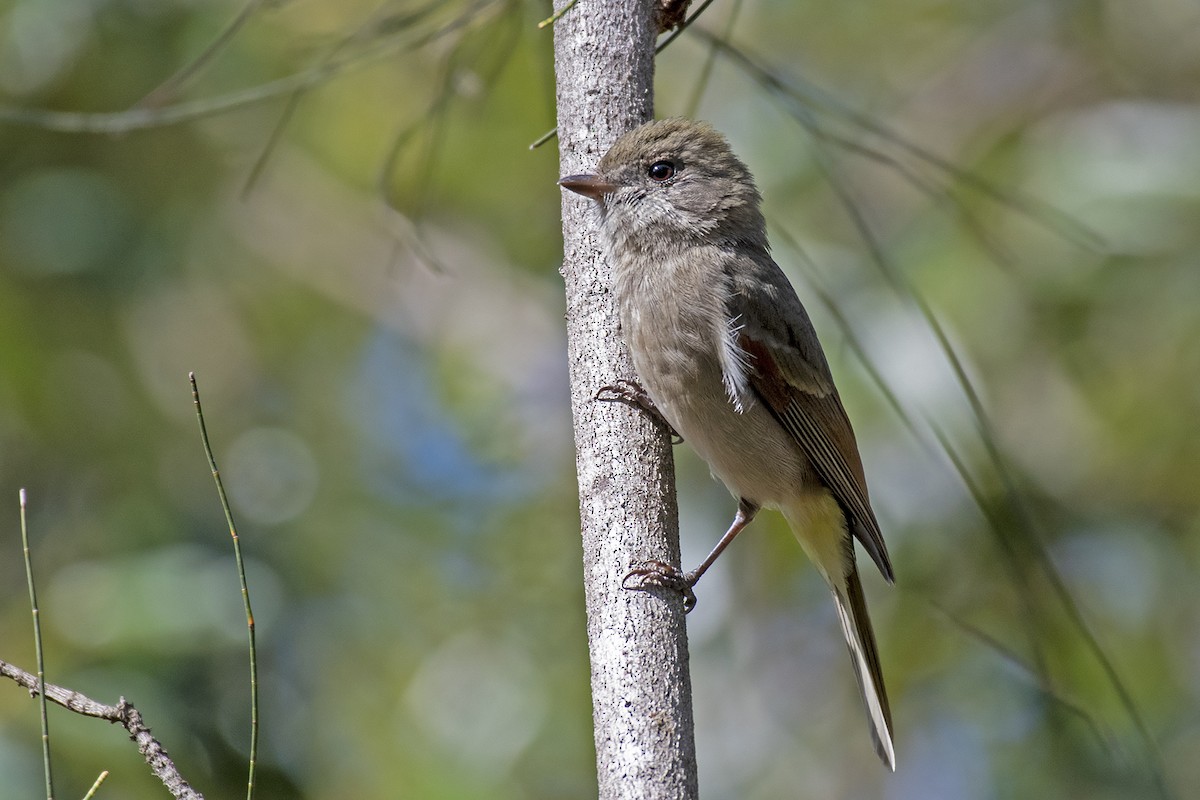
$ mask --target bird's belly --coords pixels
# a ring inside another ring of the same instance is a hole
[[[816,479],[809,461],[794,441],[763,405],[755,399],[744,400],[740,412],[726,392],[719,365],[714,358],[673,359],[670,363],[656,363],[635,353],[635,364],[645,388],[663,415],[734,495],[764,507],[775,508],[788,505],[808,489],[815,488]]]

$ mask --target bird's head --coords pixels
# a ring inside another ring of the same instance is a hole
[[[605,231],[612,241],[645,250],[701,244],[766,248],[765,225],[759,207],[761,199],[748,168],[735,156],[723,136],[706,123],[677,118],[649,122],[621,136],[599,162],[596,173],[569,176],[559,180],[560,186],[595,200],[601,206]]]

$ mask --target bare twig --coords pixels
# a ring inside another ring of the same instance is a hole
[[[556,22],[569,10],[576,5],[577,0],[570,0],[555,12],[549,17],[539,22],[537,27],[540,29],[552,25]]]
[[[745,49],[703,28],[696,28],[693,34],[716,48],[777,99],[787,113],[815,136],[828,134],[827,126],[819,120],[817,112],[823,112],[858,131],[875,137],[877,141],[889,146],[993,201],[1023,213],[1027,218],[1079,246],[1100,251],[1105,247],[1104,238],[1081,222],[1048,203],[995,183],[958,165],[899,133],[868,113],[858,110],[828,91],[805,79],[792,75],[786,76],[765,64]]]
[[[913,303],[938,343],[973,413],[981,440],[1003,492],[1006,509],[1017,523],[1021,537],[1048,581],[1052,591],[1116,693],[1145,750],[1152,778],[1160,795],[1170,797],[1158,748],[1129,690],[1092,631],[1051,558],[1014,477],[1007,456],[1001,452],[989,414],[937,314],[907,278],[895,268],[845,184],[840,180],[822,143],[831,142],[858,155],[867,156],[891,168],[919,190],[934,198],[937,189],[897,157],[834,133],[816,114],[822,108],[908,157],[1001,204],[1011,208],[1081,246],[1092,248],[1103,246],[1100,237],[1080,223],[1041,201],[1001,188],[910,141],[877,120],[850,107],[808,82],[785,78],[724,38],[697,28],[697,35],[724,54],[779,100],[790,115],[813,137],[817,161],[883,277],[898,295]],[[1001,520],[945,440],[942,447],[951,458],[988,520],[1021,588],[1019,594],[1027,609],[1026,622],[1035,620],[1030,579]],[[1037,636],[1030,637],[1037,672],[1046,686],[1053,688]],[[973,216],[966,221],[988,253],[1004,266],[1006,254],[996,251],[982,235]],[[942,189],[962,209],[949,186]],[[885,388],[879,375],[872,371],[880,388]]]
[[[662,33],[682,25],[691,0],[658,0],[655,13],[658,32]]]
[[[135,707],[124,698],[120,699],[117,705],[106,705],[76,691],[45,682],[43,695],[40,678],[0,659],[0,676],[6,677],[29,690],[32,695],[41,696],[75,713],[120,724],[138,746],[139,751],[153,772],[177,800],[203,800],[203,795],[192,788],[179,772],[163,746],[151,735],[150,730]]]
[[[214,97],[179,103],[158,108],[135,108],[122,112],[96,113],[68,112],[0,106],[0,123],[25,126],[72,134],[119,134],[151,128],[165,127],[236,110],[320,85],[348,71],[365,67],[379,60],[401,53],[418,49],[461,27],[498,0],[478,0],[463,14],[442,26],[407,40],[389,28],[382,31],[377,39],[368,42],[359,50],[340,58],[324,62],[276,80]]]
[[[1062,690],[1047,682],[1037,668],[1029,664],[1017,653],[993,636],[930,599],[925,598],[929,605],[961,632],[991,650],[1006,662],[1014,666],[1027,676],[1044,696],[1080,720],[1095,737],[1100,746],[1113,756],[1118,753],[1115,735],[1108,731],[1088,708],[1064,694]]]
[[[414,26],[425,19],[441,6],[440,0],[397,14],[382,14],[382,9],[371,15],[360,25],[351,32],[334,43],[320,56],[313,60],[312,67],[328,65],[346,52],[353,53],[352,47],[371,41],[373,37],[393,36]],[[249,172],[241,193],[243,198],[248,196],[264,172],[269,161],[306,94],[312,85],[295,88],[287,97],[284,107]],[[461,17],[438,33],[444,33],[454,29],[462,20],[470,17],[477,9],[471,6]]]
[[[710,81],[717,54],[716,47],[710,45],[691,96],[685,107],[684,115],[690,117],[695,116],[704,93]],[[726,20],[723,38],[729,38],[742,8],[743,0],[734,0]]]
[[[1078,605],[1045,547],[1040,530],[1029,510],[1027,500],[1015,480],[1006,454],[1001,451],[991,418],[962,360],[935,311],[921,293],[895,268],[865,217],[844,183],[837,178],[823,149],[817,147],[818,162],[826,171],[829,182],[884,278],[898,294],[914,305],[935,337],[973,414],[981,441],[1001,486],[1005,506],[1017,523],[1016,531],[1049,582],[1055,597],[1065,611],[1117,695],[1144,748],[1153,782],[1162,797],[1170,797],[1158,748],[1128,688],[1081,613]],[[1019,594],[1027,609],[1027,623],[1033,624],[1036,619],[1030,576],[1016,550],[1007,526],[993,519],[991,528],[1007,557],[1021,588]],[[1031,637],[1037,665],[1045,681],[1051,681],[1038,636]]]
[[[246,4],[213,41],[209,43],[201,53],[135,104],[134,108],[152,108],[159,107],[174,98],[185,85],[217,57],[223,49],[231,43],[237,34],[263,4],[265,0],[249,0]]]
[[[402,208],[390,184],[406,151],[422,147],[423,151],[415,161],[412,209],[428,207],[428,196],[445,137],[443,131],[451,101],[456,97],[454,83],[464,60],[472,63],[485,95],[511,60],[520,31],[516,14],[500,18],[497,24],[487,26],[484,44],[494,51],[495,57],[491,63],[483,62],[482,55],[464,56],[468,40],[465,34],[452,46],[442,62],[436,91],[427,109],[417,117],[416,121],[402,126],[395,135],[377,175],[377,190],[397,238],[407,245],[418,260],[437,273],[446,273],[450,271],[425,236],[420,219]]]

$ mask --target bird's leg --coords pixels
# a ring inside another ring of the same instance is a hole
[[[635,406],[643,410],[651,419],[665,427],[671,436],[673,445],[683,443],[683,438],[666,419],[656,405],[651,397],[641,385],[632,380],[620,379],[616,383],[602,387],[596,392],[595,400],[606,402],[624,402]]]
[[[651,586],[675,589],[683,593],[685,614],[695,607],[697,600],[693,588],[700,578],[733,540],[754,518],[759,509],[757,505],[743,498],[739,502],[736,515],[730,527],[699,566],[688,573],[683,573],[677,568],[667,563],[655,560],[643,562],[628,573],[622,581],[623,588],[642,591]]]

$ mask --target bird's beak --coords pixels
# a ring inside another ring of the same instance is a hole
[[[595,174],[578,174],[565,177],[558,181],[559,185],[574,192],[597,201],[602,201],[604,197],[617,189],[616,185]]]

